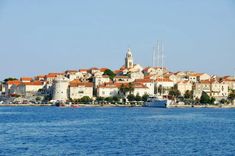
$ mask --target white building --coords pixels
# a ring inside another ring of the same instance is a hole
[[[210,75],[209,75],[205,73],[190,73],[188,76],[188,80],[192,82],[197,82],[210,79],[211,78]]]
[[[11,81],[7,81],[5,85],[5,94],[6,96],[10,96],[12,94],[17,94],[17,86],[21,84],[22,82],[18,80],[9,80]]]
[[[78,83],[70,83],[70,87],[69,92],[70,98],[74,100],[75,99],[80,99],[85,96],[87,96],[91,98],[93,97],[93,83],[85,82],[82,82]]]
[[[142,96],[146,94],[150,95],[152,91],[150,91],[152,90],[143,84],[141,83],[134,83],[133,86],[134,89],[132,94],[136,96],[137,95]]]
[[[150,95],[154,95],[155,84],[154,80],[148,79],[136,79],[135,82],[137,83],[141,83],[147,87],[148,87],[149,91],[148,89],[148,94]]]
[[[101,75],[93,77],[93,81],[95,88],[100,85],[104,84],[105,83],[109,83],[110,81],[110,79],[108,75],[102,75],[100,76]]]
[[[187,90],[190,91],[194,90],[193,89],[193,86],[191,82],[189,81],[181,81],[177,83],[177,88],[180,92],[182,96],[184,95]]]
[[[26,82],[22,83],[19,85],[18,86],[18,90],[20,95],[28,96],[29,95],[34,95],[38,93],[40,89],[43,89],[44,85],[44,83],[40,81],[36,81],[32,82]]]
[[[97,97],[110,97],[117,96],[119,92],[119,86],[115,85],[117,84],[110,83],[109,84],[105,84],[98,86],[97,91]]]
[[[213,80],[206,80],[202,81],[200,83],[196,83],[195,87],[194,96],[196,98],[200,98],[202,94],[202,92],[206,92],[210,97],[213,97],[217,99],[227,98],[229,93],[228,86],[228,84],[222,83],[217,82],[219,81]]]

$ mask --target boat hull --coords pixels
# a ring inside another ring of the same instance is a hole
[[[146,102],[144,104],[145,107],[150,107],[163,108],[167,108],[168,106],[168,101],[166,100],[156,100],[152,101]]]

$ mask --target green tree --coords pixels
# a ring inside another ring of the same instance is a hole
[[[133,94],[129,94],[127,97],[128,101],[134,101],[135,100],[135,96]]]
[[[187,99],[193,99],[193,91],[191,91],[187,90],[184,95],[184,98]]]
[[[235,101],[235,90],[231,90],[230,94],[229,92],[228,100],[232,102],[234,99]]]
[[[210,100],[210,104],[215,104],[213,103],[217,100],[213,97],[211,97]]]
[[[113,99],[113,101],[118,102],[120,101],[120,97],[118,96],[114,96]]]
[[[180,95],[180,91],[178,90],[174,87],[169,90],[169,94],[168,95],[172,97],[174,98],[172,99],[178,98]]]
[[[133,90],[134,92],[134,87],[133,83],[128,83],[128,88],[129,94],[132,94]]]
[[[80,101],[81,102],[87,104],[91,102],[92,100],[89,96],[85,96],[81,98]]]
[[[111,97],[106,97],[105,100],[106,102],[110,102],[110,104],[113,100],[113,98]]]
[[[149,97],[149,95],[148,94],[144,94],[142,97],[142,101],[146,102]]]
[[[206,92],[202,92],[202,94],[200,98],[200,103],[205,104],[211,103],[211,99],[210,98]]]
[[[227,103],[227,100],[226,99],[222,99],[221,98],[220,103],[223,104]]]
[[[97,97],[96,100],[99,101],[104,101],[104,98],[102,97]]]
[[[108,75],[111,80],[113,80],[113,79],[116,75],[112,70],[108,69],[106,70],[105,70],[103,75]]]
[[[137,101],[141,101],[142,99],[142,98],[138,93],[135,97],[136,102]]]
[[[18,79],[10,77],[5,79],[4,78],[4,83],[9,82],[7,81],[17,80],[18,80]]]
[[[36,97],[36,99],[35,99],[37,102],[42,100],[41,99],[40,97]]]

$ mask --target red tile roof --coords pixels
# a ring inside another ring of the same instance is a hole
[[[21,76],[20,81],[32,81],[34,79],[30,77],[22,77]]]
[[[20,85],[22,82],[18,80],[11,80],[6,82],[8,83],[6,84],[11,85]]]
[[[155,81],[160,82],[174,82],[168,78],[157,78],[157,80]]]
[[[21,84],[23,84],[27,86],[27,85],[30,86],[38,86],[43,85],[43,82],[39,81],[35,81],[33,82],[25,82]]]
[[[151,79],[136,79],[135,82],[146,83],[150,83],[154,81]]]
[[[104,72],[109,68],[100,68],[100,72]]]
[[[70,83],[70,87],[77,87],[82,86],[89,87],[93,87],[93,83],[87,82],[78,82],[76,83]]]

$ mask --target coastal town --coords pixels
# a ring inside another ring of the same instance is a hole
[[[4,81],[0,82],[0,104],[31,104],[54,103],[58,102],[63,103],[82,103],[93,104],[97,102],[117,103],[124,104],[134,101],[146,101],[149,96],[159,94],[166,98],[171,99],[176,104],[186,105],[190,104],[222,104],[233,105],[235,97],[235,76],[218,76],[205,73],[189,71],[182,71],[172,72],[165,67],[161,66],[142,67],[141,65],[135,64],[131,50],[132,49],[128,49],[125,57],[124,64],[119,70],[111,70],[107,67],[100,68],[94,67],[87,69],[68,70],[63,72],[55,72],[42,75],[38,75],[33,77],[7,78]]]

